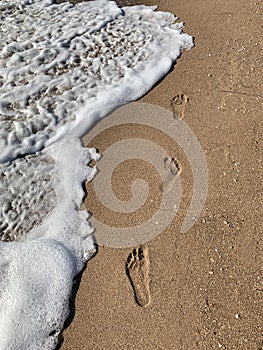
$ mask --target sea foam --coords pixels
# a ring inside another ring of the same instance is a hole
[[[100,159],[95,150],[82,147],[81,137],[100,119],[121,105],[136,99],[143,95],[161,78],[167,73],[182,50],[192,48],[192,38],[182,32],[182,24],[170,13],[156,12],[156,7],[139,6],[119,8],[115,2],[103,0],[73,4],[67,3],[57,4],[52,0],[2,0],[0,6],[1,31],[0,36],[0,211],[0,305],[0,350],[51,349],[56,347],[58,336],[69,313],[68,303],[74,278],[95,251],[91,228],[88,222],[88,212],[80,210],[84,194],[81,184],[92,179],[96,172],[96,167],[88,167],[89,161]]]

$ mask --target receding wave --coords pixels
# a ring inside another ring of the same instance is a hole
[[[80,210],[84,194],[82,184],[94,176],[97,170],[88,166],[90,160],[97,160],[99,156],[94,149],[83,148],[80,138],[100,119],[122,104],[135,100],[144,94],[162,77],[168,72],[172,64],[184,49],[192,48],[192,38],[182,32],[182,26],[171,13],[155,12],[155,7],[138,6],[121,8],[113,1],[101,0],[72,4],[67,3],[57,4],[51,0],[2,0],[0,6],[1,31],[0,36],[0,213],[0,304],[0,325],[1,333],[0,348],[9,350],[38,349],[54,349],[58,341],[58,337],[68,313],[68,302],[74,277],[94,252],[92,229],[88,222],[88,213]]]

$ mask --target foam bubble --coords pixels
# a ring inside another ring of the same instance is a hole
[[[0,262],[1,284],[0,298],[1,298],[0,320],[1,338],[1,349],[53,349],[57,342],[57,335],[62,328],[65,320],[68,315],[68,306],[72,285],[72,281],[77,271],[74,262],[74,258],[65,246],[56,241],[52,240],[39,239],[31,242],[14,242],[11,244],[0,245],[0,252],[1,258]]]

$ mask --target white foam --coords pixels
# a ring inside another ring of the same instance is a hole
[[[15,242],[0,242],[0,271],[1,275],[0,296],[0,326],[1,332],[0,349],[16,350],[27,349],[53,349],[68,313],[68,300],[72,287],[73,279],[94,252],[92,229],[88,223],[88,214],[80,209],[84,194],[82,184],[94,176],[97,170],[88,166],[90,161],[99,157],[95,150],[82,148],[80,138],[93,124],[119,106],[142,96],[162,77],[166,74],[183,49],[192,47],[192,38],[181,31],[182,25],[175,22],[176,18],[169,13],[155,12],[155,7],[139,6],[120,8],[112,1],[100,0],[73,5],[68,3],[57,5],[51,0],[1,1],[0,66],[0,200],[3,204],[0,211],[0,236],[2,240],[15,240]]]
[[[1,276],[4,280],[1,284],[0,298],[1,298],[0,320],[1,338],[1,349],[52,349],[57,343],[57,337],[60,330],[62,329],[64,321],[68,315],[68,303],[71,292],[72,285],[72,281],[77,271],[74,262],[74,258],[68,250],[63,245],[56,241],[43,239],[40,239],[25,243],[15,242],[11,244],[0,244],[1,264],[0,262]]]

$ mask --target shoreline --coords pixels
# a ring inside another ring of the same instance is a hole
[[[209,169],[209,191],[204,209],[196,225],[186,234],[180,234],[180,226],[191,198],[192,181],[190,168],[184,155],[178,148],[174,149],[182,165],[182,175],[184,194],[178,215],[164,232],[153,240],[147,243],[150,265],[149,273],[151,301],[147,307],[141,307],[136,303],[133,290],[126,272],[126,262],[132,249],[116,249],[99,246],[97,255],[89,261],[82,277],[75,301],[75,317],[63,334],[62,350],[103,349],[179,349],[260,349],[263,343],[261,318],[262,314],[262,279],[261,269],[262,239],[258,225],[260,221],[260,204],[257,200],[260,152],[260,124],[262,100],[259,96],[263,86],[258,77],[260,54],[256,44],[260,34],[260,17],[256,4],[248,4],[244,1],[223,2],[219,5],[213,2],[200,1],[198,5],[192,0],[187,3],[179,1],[174,4],[165,0],[146,2],[150,5],[157,3],[160,11],[170,11],[186,23],[185,33],[195,36],[196,47],[182,55],[171,72],[140,101],[157,105],[172,111],[171,102],[177,95],[185,94],[189,99],[184,111],[184,120],[197,136],[206,156]],[[177,114],[182,113],[182,104],[177,104],[174,109]],[[103,140],[98,140],[97,149],[103,148]],[[158,184],[158,179],[152,178],[153,187]],[[89,211],[91,207],[88,196],[86,206]],[[91,211],[101,211],[96,204]],[[141,135],[147,135],[147,130],[141,129]],[[88,192],[93,184],[87,184]],[[252,21],[256,24],[251,28]]]

